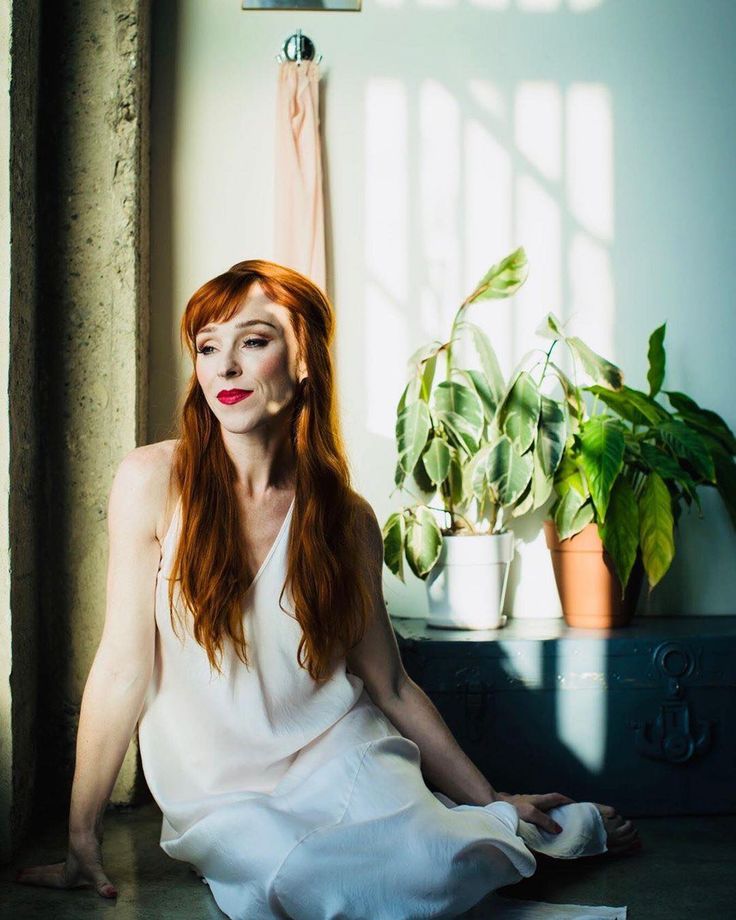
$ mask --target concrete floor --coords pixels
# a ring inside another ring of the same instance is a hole
[[[602,856],[572,861],[539,859],[535,876],[499,891],[504,896],[559,903],[627,905],[629,920],[723,920],[735,917],[733,872],[735,849],[736,816],[636,819],[644,846],[637,855],[617,858]],[[161,818],[154,803],[137,809],[107,815],[103,848],[106,872],[119,891],[118,899],[108,902],[88,888],[66,891],[28,887],[11,881],[18,867],[61,861],[65,856],[65,826],[50,827],[28,843],[13,864],[0,869],[0,920],[74,920],[115,916],[116,920],[203,920],[223,918],[207,887],[183,863],[169,859],[158,846]],[[482,902],[464,916],[470,920],[492,920]]]

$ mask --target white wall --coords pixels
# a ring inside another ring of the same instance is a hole
[[[666,387],[684,390],[736,427],[734,281],[736,189],[733,180],[736,4],[712,0],[367,0],[361,13],[240,11],[238,0],[158,0],[154,5],[153,130],[153,298],[150,441],[166,437],[174,401],[189,371],[180,355],[176,328],[187,298],[200,283],[242,258],[271,258],[274,113],[278,53],[284,40],[300,27],[322,53],[322,103],[331,297],[337,309],[339,397],[355,480],[383,522],[400,497],[388,498],[393,485],[395,405],[404,383],[406,357],[423,342],[446,334],[453,312],[490,264],[522,244],[530,258],[530,278],[514,301],[472,308],[492,336],[507,371],[534,343],[531,332],[548,309],[557,312],[595,348],[623,365],[633,386],[645,385],[647,336],[666,319],[669,362]],[[734,613],[736,537],[714,493],[703,495],[704,521],[692,515],[682,524],[674,566],[650,600],[650,613]],[[544,537],[525,527],[508,607],[517,616],[560,615]],[[393,615],[425,614],[424,584],[414,580],[405,587],[386,571],[385,592]]]

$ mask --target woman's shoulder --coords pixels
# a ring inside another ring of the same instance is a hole
[[[135,484],[145,494],[156,522],[156,535],[160,543],[168,529],[178,496],[178,491],[173,475],[173,462],[175,449],[178,442],[175,438],[135,447],[122,459],[118,475],[123,475],[131,485]]]
[[[172,470],[175,446],[178,442],[176,438],[139,446],[132,449],[121,461],[121,467],[126,467],[130,474],[144,479],[149,482],[167,479]]]

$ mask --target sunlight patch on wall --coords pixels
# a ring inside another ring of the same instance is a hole
[[[574,235],[568,247],[569,303],[570,314],[568,330],[578,335],[595,350],[612,361],[615,357],[613,353],[615,343],[615,299],[613,271],[609,249],[586,234],[578,232]]]
[[[518,360],[528,349],[541,347],[534,332],[547,311],[559,313],[562,302],[562,229],[561,210],[558,198],[550,192],[537,180],[523,173],[517,180],[516,237],[524,246],[529,256],[530,268],[528,279],[515,296],[514,328],[515,348]]]
[[[558,10],[561,5],[561,0],[517,0],[517,5],[518,9],[524,12],[552,12]]]
[[[481,122],[470,118],[466,123],[464,135],[465,156],[464,245],[465,263],[464,267],[465,295],[469,294],[490,266],[513,248],[512,233],[512,170],[511,157],[505,146]],[[503,306],[502,302],[494,301],[472,306],[469,318],[487,332],[491,338],[503,369],[508,373],[513,357],[512,350],[513,336],[511,312]]]
[[[597,8],[603,4],[604,0],[567,0],[566,4],[561,0],[516,0],[518,9],[524,12],[539,12],[546,13],[558,11],[565,11],[565,5],[570,12],[579,13],[583,13]]]
[[[419,173],[419,232],[421,240],[420,256],[422,277],[421,298],[424,337],[445,336],[461,298],[459,281],[460,245],[459,205],[460,201],[460,165],[461,121],[458,101],[446,87],[434,80],[425,80],[419,90],[419,148],[422,157],[417,165]]]
[[[408,270],[410,256],[408,246],[408,199],[410,192],[408,165],[408,105],[406,88],[400,80],[375,78],[368,82],[365,99],[365,228],[366,266],[371,279],[367,285],[364,318],[366,361],[365,367],[366,425],[369,431],[394,439],[394,408],[406,379],[406,362],[410,352],[407,333]]]
[[[571,85],[567,92],[566,144],[567,204],[571,214],[584,229],[609,243],[613,238],[613,133],[611,95],[607,87],[600,84],[578,84]]]
[[[571,12],[582,13],[596,9],[603,5],[604,0],[567,0],[567,5]]]
[[[560,180],[562,166],[561,93],[557,85],[549,81],[522,82],[516,91],[514,105],[514,139],[516,147],[543,176],[550,180]]]
[[[497,11],[501,11],[509,9],[510,4],[509,0],[470,0],[471,5],[474,6],[485,9]]]
[[[567,245],[567,272],[569,280],[568,313],[569,321],[568,330],[573,331],[603,355],[614,360],[615,293],[610,248],[614,235],[614,167],[612,102],[609,89],[601,84],[575,84],[568,89],[565,148],[566,156],[565,172],[566,176],[565,196],[569,215],[575,225]]]

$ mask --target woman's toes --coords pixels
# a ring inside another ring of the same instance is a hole
[[[625,818],[617,813],[614,807],[597,803],[594,803],[601,815],[607,836],[606,844],[609,851],[619,853],[637,848],[641,844],[638,833],[631,820]]]
[[[593,803],[598,810],[602,817],[614,817],[617,813],[614,807],[607,805],[597,803]]]

